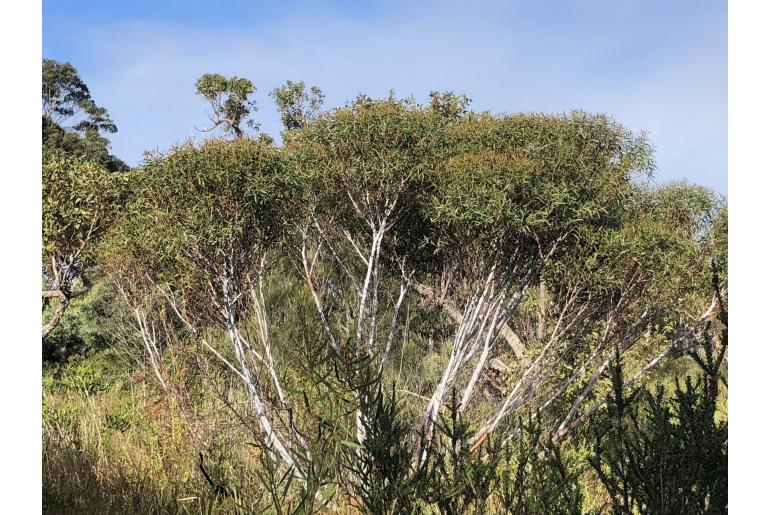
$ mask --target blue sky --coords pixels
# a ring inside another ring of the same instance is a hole
[[[206,126],[205,105],[194,93],[194,81],[206,71],[249,77],[256,85],[261,129],[277,137],[281,126],[268,91],[288,79],[305,81],[324,89],[327,107],[339,106],[359,93],[383,97],[392,87],[398,95],[426,100],[429,90],[453,90],[470,96],[475,110],[564,112],[575,108],[607,113],[633,131],[647,131],[657,151],[657,183],[684,178],[727,194],[727,1],[699,0],[583,0],[479,1],[299,2],[107,1],[43,1],[43,56],[73,63],[88,84],[97,103],[108,108],[120,131],[111,137],[114,152],[133,166],[141,162],[144,150],[163,149],[197,134],[195,127]]]

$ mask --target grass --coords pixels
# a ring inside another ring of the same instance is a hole
[[[164,392],[118,345],[71,358],[65,363],[47,366],[43,374],[43,513],[290,513],[303,502],[296,488],[282,488],[279,477],[266,478],[269,468],[252,435],[226,403],[247,420],[252,416],[241,387],[230,372],[198,355],[193,345],[164,347],[164,360],[174,391]],[[435,354],[425,357],[426,337],[406,331],[402,341],[395,349],[383,383],[389,387],[394,381],[402,407],[401,415],[411,420],[422,412],[432,383],[441,373],[442,356],[450,352],[449,342],[439,337],[432,345]],[[564,443],[563,453],[579,465],[583,513],[599,513],[606,509],[607,493],[585,459],[591,448],[577,438]],[[675,376],[696,375],[697,367],[688,359],[671,361],[657,372],[652,382],[663,384],[672,391]],[[326,512],[357,513],[348,492],[335,485],[327,485],[318,492],[321,497],[332,496]],[[279,360],[298,366],[302,361],[301,346],[291,344],[300,337],[292,333],[275,335],[281,339]],[[198,452],[205,452],[206,466],[214,479],[235,493],[235,498],[217,498],[198,468]],[[310,392],[302,371],[285,366],[292,392]],[[317,417],[323,413],[338,413],[317,398],[320,391],[313,396],[310,410]],[[473,407],[483,414],[491,401],[480,394]],[[726,417],[726,390],[721,388],[718,418]],[[280,486],[274,491],[265,491],[265,482]],[[435,513],[435,508],[421,505],[420,512]],[[323,438],[336,438],[333,431]]]
[[[121,373],[107,365],[114,359],[113,351],[104,351],[95,357],[63,367],[44,376],[43,419],[43,513],[232,513],[233,501],[217,502],[198,468],[198,451],[207,451],[207,466],[214,476],[226,481],[229,475],[234,477],[234,467],[250,466],[248,456],[239,455],[237,441],[243,441],[242,432],[231,427],[228,414],[213,404],[213,399],[198,399],[192,407],[196,416],[195,436],[185,422],[183,411],[175,396],[160,394],[143,374]],[[206,426],[200,423],[203,418],[197,415],[205,415]],[[256,485],[237,485],[243,488]]]

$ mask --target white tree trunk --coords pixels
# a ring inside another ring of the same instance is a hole
[[[233,346],[241,371],[241,377],[245,384],[254,411],[260,425],[266,437],[268,445],[275,450],[287,466],[291,467],[296,473],[301,474],[296,465],[295,461],[270,421],[267,415],[264,404],[255,385],[240,336],[236,328],[232,297],[230,291],[228,278],[222,278],[222,290],[224,295],[227,332]]]

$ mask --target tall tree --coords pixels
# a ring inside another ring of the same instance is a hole
[[[405,283],[393,297],[391,303],[392,319],[384,334],[382,318],[388,307],[381,285],[385,282],[384,256],[388,254],[391,264],[400,261],[392,245],[411,230],[410,223],[416,219],[411,213],[419,204],[418,196],[433,165],[433,155],[439,149],[444,119],[410,101],[400,101],[391,96],[383,101],[361,97],[348,106],[324,115],[301,131],[292,131],[287,139],[287,146],[300,172],[306,175],[314,190],[316,208],[305,229],[302,251],[303,272],[335,352],[363,362],[378,359],[380,370],[387,360],[392,346],[398,313],[406,291]],[[355,313],[353,320],[341,316],[341,329],[334,330],[328,316],[328,301],[340,297],[328,291],[326,297],[319,286],[327,282],[318,275],[322,267],[315,265],[325,257],[345,272],[342,280],[352,294],[352,305],[345,307]],[[360,442],[366,435],[360,409],[357,414],[357,436]]]
[[[240,138],[233,141],[217,139],[208,141],[199,146],[188,144],[152,159],[137,173],[134,198],[115,235],[115,256],[129,256],[152,284],[154,291],[164,295],[180,321],[243,382],[266,445],[299,474],[298,464],[291,449],[292,442],[299,442],[304,448],[304,441],[294,429],[288,405],[275,367],[263,291],[263,278],[267,254],[291,226],[290,221],[299,214],[301,186],[289,171],[278,149],[265,141]],[[228,358],[217,352],[206,340],[206,330],[213,326],[224,330],[232,347],[232,357]],[[258,339],[264,349],[260,354],[241,331],[241,323],[248,313],[259,322]],[[283,429],[272,415],[264,395],[270,387],[279,400],[278,411],[285,416]],[[109,267],[118,273],[116,281],[137,283],[125,274],[125,265]],[[258,371],[267,368],[269,384],[261,385]]]
[[[44,338],[58,325],[71,300],[89,291],[91,286],[88,276],[88,270],[94,263],[95,244],[106,231],[118,212],[119,204],[123,195],[124,175],[110,173],[98,165],[84,158],[55,152],[44,161],[42,187],[43,205],[42,214],[43,260],[42,267],[45,286],[42,293],[44,307],[52,299],[58,299],[58,306],[54,309],[48,322],[44,324],[42,332]]]
[[[685,216],[682,205],[662,201],[675,193],[701,201],[690,203],[690,220],[709,218],[707,211],[715,212],[720,202],[712,193],[671,184],[655,190],[634,185],[616,224],[582,231],[581,244],[558,256],[545,272],[550,303],[543,338],[527,332],[528,318],[536,317],[522,312],[514,324],[535,354],[533,364],[516,383],[498,414],[479,433],[484,434],[519,406],[527,406],[544,416],[553,417],[553,439],[560,440],[586,420],[602,403],[594,400],[606,393],[611,363],[615,352],[628,356],[637,369],[632,382],[647,374],[667,356],[689,346],[715,311],[709,277],[701,271],[709,269],[708,261],[713,252],[706,247],[708,229],[671,221]]]
[[[275,101],[283,124],[286,130],[291,130],[305,127],[319,116],[322,109],[325,95],[318,86],[311,86],[308,92],[304,81],[294,82],[288,79],[285,84],[272,90],[270,94]]]
[[[59,125],[81,132],[91,130],[104,131],[110,133],[117,133],[117,128],[105,109],[96,105],[87,86],[82,80],[73,66],[69,63],[60,63],[51,59],[43,59],[42,72],[42,93],[43,115],[48,117]]]
[[[98,106],[92,98],[90,90],[70,63],[60,63],[51,59],[43,59],[42,68],[42,116],[43,150],[44,155],[57,150],[90,159],[110,171],[120,171],[128,169],[127,165],[109,152],[109,140],[103,135],[117,133],[117,128],[105,108]]]
[[[465,379],[459,410],[464,411],[470,402],[504,325],[512,319],[532,284],[536,282],[554,257],[580,245],[585,229],[613,224],[630,192],[630,176],[635,171],[646,171],[650,165],[647,143],[606,117],[576,112],[566,116],[524,115],[497,117],[485,114],[469,116],[452,127],[447,159],[442,163],[440,173],[433,175],[432,193],[424,206],[424,213],[432,228],[429,241],[438,257],[437,268],[427,270],[437,290],[461,307],[462,317],[455,333],[451,353],[419,426],[428,446],[436,418],[448,394],[463,377],[466,369],[471,366],[470,376]]]
[[[196,93],[202,97],[208,102],[211,109],[209,115],[212,126],[200,130],[204,132],[209,132],[221,126],[226,134],[232,134],[237,140],[245,136],[245,126],[257,130],[259,124],[249,116],[257,110],[256,102],[249,98],[256,90],[254,84],[248,79],[235,76],[228,79],[221,74],[205,74],[196,81]]]

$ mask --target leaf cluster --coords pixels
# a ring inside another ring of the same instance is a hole
[[[210,104],[212,110],[211,117],[215,127],[223,124],[226,133],[232,133],[238,138],[243,137],[243,130],[241,124],[245,122],[249,127],[258,128],[256,122],[248,118],[251,113],[256,110],[256,102],[248,99],[257,89],[249,79],[235,76],[229,79],[219,74],[205,74],[196,81],[196,93],[201,96]]]
[[[305,129],[290,136],[287,147],[298,169],[314,187],[320,205],[342,219],[357,220],[366,226],[378,224],[389,216],[396,218],[415,206],[412,197],[435,165],[436,151],[440,146],[444,122],[433,113],[410,102],[389,97],[383,100],[359,99],[352,104],[323,115]]]
[[[126,184],[126,175],[112,174],[96,164],[80,157],[54,152],[42,164],[42,218],[43,266],[48,268],[52,259],[69,261],[79,269],[89,266],[93,259],[95,247],[93,243],[103,235],[120,212]]]
[[[474,115],[451,127],[452,154],[435,177],[434,194],[428,204],[428,218],[440,228],[438,246],[452,246],[477,238],[498,249],[510,248],[536,239],[543,244],[582,225],[610,223],[628,195],[631,176],[635,172],[648,170],[651,164],[648,145],[643,137],[635,136],[604,116],[576,112],[566,116],[524,115],[497,117],[486,114]]]
[[[82,117],[75,122],[72,128],[77,132],[102,131],[113,133],[117,132],[117,128],[105,109],[96,105],[87,86],[80,77],[76,69],[69,63],[60,63],[52,59],[43,59],[42,66],[42,99],[43,115],[57,122],[78,117]]]
[[[152,157],[135,175],[133,185],[133,198],[127,214],[113,236],[109,254],[115,258],[126,255],[128,267],[137,262],[157,282],[170,284],[185,291],[195,298],[205,292],[211,282],[226,276],[237,289],[245,288],[250,280],[249,275],[260,271],[261,260],[268,251],[276,247],[302,211],[303,186],[287,166],[278,149],[264,141],[245,138],[238,140],[209,140],[200,145],[189,143],[176,148],[164,155]]]
[[[288,79],[285,84],[272,90],[270,94],[277,106],[284,128],[288,131],[305,127],[319,116],[325,96],[319,87],[311,86],[308,92],[304,81],[294,82]]]

